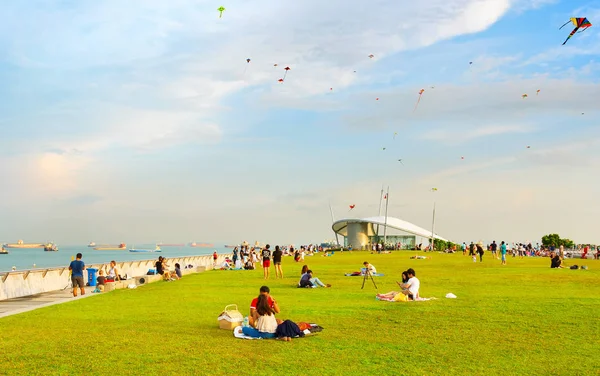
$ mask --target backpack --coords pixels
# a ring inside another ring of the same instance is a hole
[[[574,270],[578,269],[578,265],[573,265],[569,268]]]

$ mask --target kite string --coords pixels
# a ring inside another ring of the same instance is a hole
[[[571,22],[570,20],[568,21],[563,25],[559,28],[559,30],[563,28],[565,26]]]

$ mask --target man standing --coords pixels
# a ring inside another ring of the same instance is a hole
[[[278,304],[270,294],[270,290],[268,286],[262,286],[259,291],[260,295],[264,295],[267,296],[269,305],[273,310],[277,314],[281,313]],[[256,310],[256,306],[258,301],[258,297],[252,300],[250,308],[249,324],[254,327],[255,323],[259,316]]]
[[[216,249],[213,254],[213,268],[215,268],[217,264],[217,261],[218,255],[216,251]]]
[[[271,245],[267,244],[261,253],[263,267],[264,273],[264,279],[268,279],[269,278],[270,266],[271,255],[270,246]]]
[[[466,251],[467,247],[465,242],[463,242],[461,248],[462,248],[463,256],[466,255]]]
[[[79,285],[80,291],[82,296],[85,295],[83,273],[85,269],[85,265],[82,260],[82,254],[78,253],[76,256],[76,260],[71,261],[69,268],[71,272],[71,277],[73,289],[73,296],[77,298],[77,288]]]
[[[283,279],[283,274],[281,264],[283,252],[281,250],[279,246],[275,246],[275,250],[273,253],[273,260],[275,267],[276,275],[276,279],[280,277]]]
[[[501,263],[502,265],[506,265],[506,257],[507,247],[504,241],[502,241],[501,244],[500,248],[501,254]]]
[[[475,246],[473,242],[471,242],[469,246],[469,256],[474,256],[475,254]]]
[[[495,241],[495,239],[490,246],[492,254],[495,259],[498,259],[497,252],[497,245]]]

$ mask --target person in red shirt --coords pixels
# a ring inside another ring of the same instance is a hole
[[[270,294],[270,290],[268,286],[262,286],[260,289],[260,295],[265,295],[268,299],[268,303],[275,313],[280,313],[280,309],[277,302],[275,300]],[[255,327],[255,323],[259,316],[256,310],[256,306],[258,301],[258,296],[252,300],[250,307],[249,324],[253,327]]]
[[[216,267],[217,264],[217,260],[218,256],[216,251],[214,251],[213,256],[213,267]]]

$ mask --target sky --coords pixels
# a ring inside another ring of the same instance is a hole
[[[600,158],[597,151],[600,139],[600,23],[562,44],[574,26],[560,27],[572,17],[587,17],[591,23],[600,22],[600,1],[559,0],[349,0],[257,1],[145,0],[120,1],[32,0],[0,3],[0,169],[3,189],[0,198],[0,241],[53,241],[64,244],[143,242],[315,242],[332,239],[330,203],[336,219],[377,215],[381,188],[389,189],[388,214],[429,229],[434,201],[436,206],[436,233],[455,242],[482,240],[534,241],[551,232],[581,242],[600,243],[596,220],[600,209]],[[216,8],[226,7],[221,19]],[[425,88],[417,107],[418,91]]]

